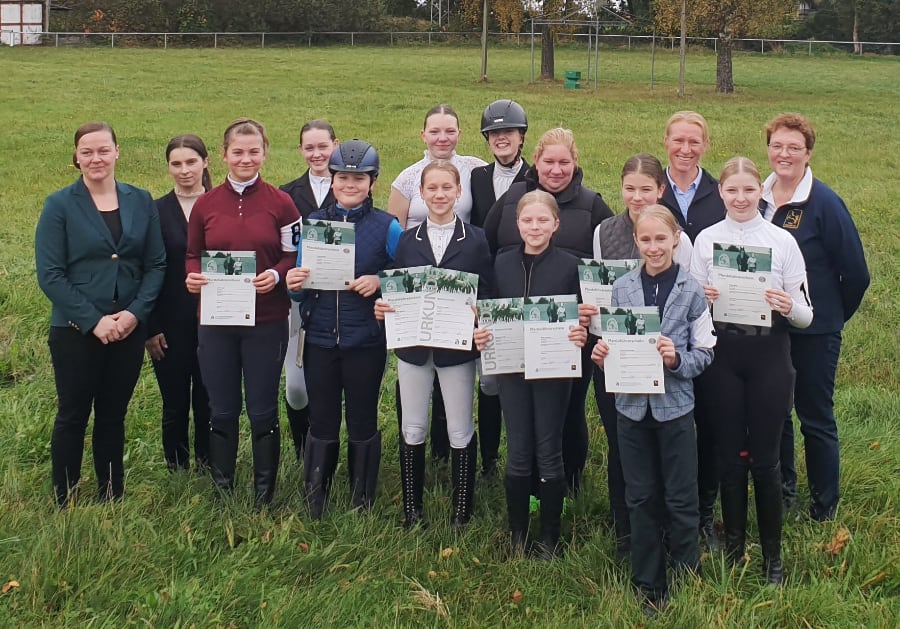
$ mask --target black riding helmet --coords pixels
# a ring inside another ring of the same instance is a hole
[[[341,142],[331,155],[328,166],[330,173],[345,172],[368,173],[373,180],[378,177],[380,170],[380,160],[377,152],[371,144],[358,139],[354,139],[347,141]]]
[[[489,131],[501,129],[519,129],[524,135],[527,131],[528,127],[527,115],[523,107],[513,100],[505,99],[495,101],[486,107],[482,115],[481,131],[486,140]]]

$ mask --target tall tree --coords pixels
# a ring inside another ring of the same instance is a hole
[[[794,0],[687,0],[687,33],[692,36],[717,37],[716,91],[722,93],[732,93],[734,89],[733,67],[732,58],[734,38],[768,35],[788,22],[793,14]],[[680,30],[682,0],[655,0],[655,21],[660,32],[675,36]]]

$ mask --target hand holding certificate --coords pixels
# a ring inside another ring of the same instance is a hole
[[[713,266],[711,279],[719,294],[717,299],[713,303],[713,320],[720,322],[771,327],[771,308],[765,297],[767,289],[771,288],[771,247],[755,247],[722,243],[713,243]]]
[[[201,258],[201,267],[207,283],[200,288],[200,325],[226,325],[255,326],[256,288],[253,283],[256,272],[256,254],[252,251],[204,251]]]
[[[609,349],[602,359],[607,392],[652,394],[665,392],[663,362],[663,357],[658,346],[660,342],[660,320],[658,307],[633,307],[625,308],[617,307],[601,310],[601,319],[604,332],[602,341]]]
[[[310,269],[309,276],[304,283],[304,288],[327,290],[346,290],[355,278],[355,227],[353,223],[312,219],[303,219],[302,224],[301,257],[303,266]]]

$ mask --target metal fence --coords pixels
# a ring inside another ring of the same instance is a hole
[[[347,31],[281,33],[247,32],[145,33],[100,33],[66,32],[23,33],[27,38],[8,37],[11,42],[28,41],[46,46],[62,47],[67,46],[185,48],[274,47],[306,47],[335,45],[364,46],[402,46],[475,44],[480,42],[481,32],[436,32],[402,31],[365,32]],[[734,40],[736,50],[764,53],[805,54],[809,55],[835,52],[853,54],[897,54],[899,42],[866,42],[751,38]],[[674,49],[678,47],[678,37],[599,33],[557,33],[557,42],[564,44],[586,44],[593,41],[603,47],[625,49],[649,47],[653,44]],[[521,33],[489,33],[489,40],[494,45],[531,46],[533,38],[539,42],[541,34]],[[689,37],[689,45],[715,50],[718,42],[715,38]]]

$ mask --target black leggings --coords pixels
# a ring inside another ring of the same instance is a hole
[[[795,373],[791,363],[789,334],[777,333],[765,336],[740,336],[719,331],[714,361],[704,374],[702,403],[706,405],[706,411],[717,427],[716,438],[723,474],[727,474],[736,468],[772,468],[779,463],[782,425],[790,413]]]
[[[347,429],[350,441],[363,442],[374,436],[377,431],[378,403],[386,359],[386,350],[383,345],[374,347],[345,349],[337,347],[325,348],[307,344],[304,353],[304,371],[310,403],[310,433],[314,438],[324,441],[335,441],[339,439],[342,414],[342,403],[345,404]]]

